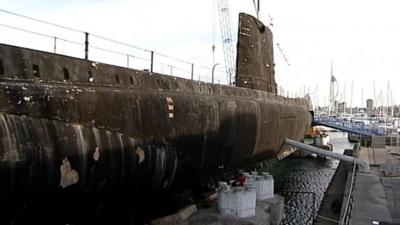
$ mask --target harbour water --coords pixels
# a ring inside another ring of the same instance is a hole
[[[312,224],[313,218],[317,212],[323,197],[324,192],[328,186],[334,174],[339,162],[334,159],[326,159],[310,157],[300,158],[289,157],[277,162],[267,170],[274,175],[275,183],[275,192],[284,196],[285,198],[285,208],[286,216],[282,224],[286,225],[303,224]],[[343,132],[329,132],[330,142],[333,146],[333,151],[339,153],[343,153],[344,149],[348,149],[353,147],[353,144],[348,142],[347,137],[347,133]]]

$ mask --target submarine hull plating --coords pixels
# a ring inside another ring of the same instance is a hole
[[[26,59],[27,53],[46,56],[50,54],[0,45],[0,57],[4,57],[4,50],[25,56],[20,69],[12,68],[17,73],[6,73],[1,77],[0,88],[0,157],[1,204],[5,206],[19,202],[23,205],[33,201],[56,200],[65,195],[78,196],[97,196],[98,200],[123,193],[129,196],[166,192],[173,186],[177,189],[190,186],[194,181],[225,173],[275,156],[280,153],[285,138],[300,140],[312,121],[305,103],[300,99],[287,99],[258,91],[239,88],[200,83],[143,72],[130,74],[128,70],[126,75],[134,78],[139,84],[125,86],[96,83],[96,78],[101,79],[103,66],[108,71],[113,66],[97,64],[96,75],[94,83],[57,80],[46,80],[46,74],[54,75],[56,70],[63,71],[63,66],[50,64],[61,60],[46,57]],[[176,90],[154,90],[140,84],[157,81],[165,83],[177,82]],[[37,79],[29,71],[25,72],[36,59],[47,68],[41,71],[41,80]],[[91,63],[76,59],[68,59],[70,64],[82,64],[81,70],[93,70]],[[115,67],[115,71],[122,77],[124,69]],[[16,77],[8,77],[9,74],[28,76],[27,78]],[[3,63],[6,69],[10,68],[7,64]],[[86,72],[75,76],[85,76]]]
[[[3,221],[12,221],[22,215],[28,218],[33,213],[40,218],[49,213],[58,218],[70,218],[63,221],[71,222],[71,218],[89,218],[92,214],[97,216],[108,209],[119,210],[127,215],[133,211],[140,211],[138,204],[148,203],[162,195],[171,194],[190,188],[199,181],[234,171],[277,156],[287,154],[284,144],[285,139],[301,140],[312,120],[307,99],[292,99],[278,96],[273,92],[221,85],[217,85],[120,67],[43,52],[0,44],[0,215]],[[269,90],[276,90],[272,69],[268,79],[259,78],[269,85]],[[50,206],[49,211],[41,211],[41,205]],[[249,73],[240,82],[247,84]]]

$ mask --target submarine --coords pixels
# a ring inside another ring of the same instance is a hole
[[[155,73],[151,71],[130,69],[73,57],[14,46],[0,43],[0,224],[29,224],[35,221],[44,224],[104,224],[107,220],[100,219],[109,211],[116,211],[130,218],[114,217],[112,221],[138,221],[139,214],[158,208],[150,203],[163,196],[182,193],[205,180],[245,168],[272,158],[283,158],[293,151],[283,143],[285,139],[302,140],[312,122],[309,98],[288,98],[277,94],[273,53],[273,39],[271,30],[251,15],[241,13],[239,17],[235,86],[206,83]]]

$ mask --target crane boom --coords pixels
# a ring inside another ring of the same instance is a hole
[[[222,41],[225,64],[225,67],[227,75],[227,81],[231,86],[232,82],[232,77],[235,73],[235,49],[233,43],[232,27],[229,6],[227,0],[217,0],[218,4],[219,18],[220,26]]]

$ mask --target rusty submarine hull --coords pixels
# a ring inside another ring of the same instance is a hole
[[[0,44],[0,215],[3,223],[23,224],[24,218],[34,215],[44,221],[56,224],[50,217],[60,218],[65,223],[100,214],[110,208],[128,212],[136,210],[143,204],[163,194],[181,191],[202,180],[246,167],[288,153],[284,143],[285,138],[301,140],[312,122],[308,98],[287,98],[277,95],[273,57],[272,32],[260,22],[246,14],[240,14],[239,36],[238,40],[236,86],[218,85],[116,66],[8,45]]]

